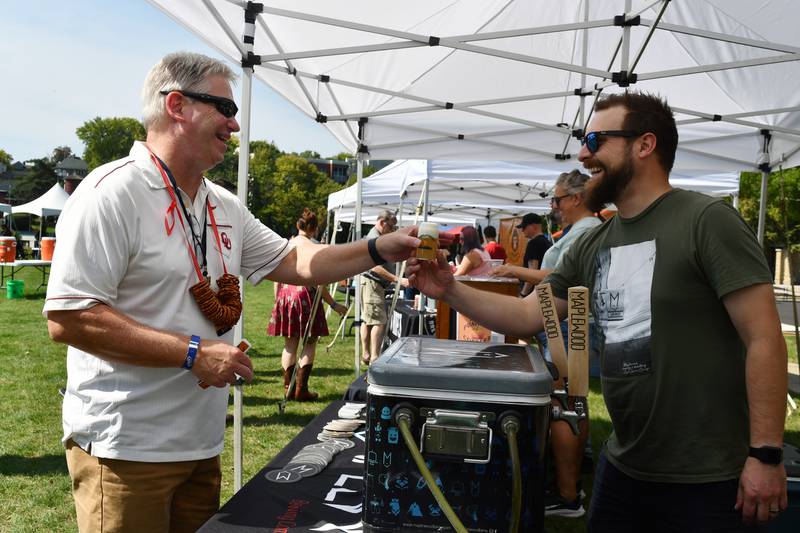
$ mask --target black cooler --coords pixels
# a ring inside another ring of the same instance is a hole
[[[531,346],[467,342],[420,337],[406,337],[398,340],[369,368],[368,382],[365,494],[363,516],[364,532],[412,531],[452,531],[450,523],[428,488],[400,433],[395,416],[399,411],[412,412],[411,431],[434,480],[465,527],[472,532],[503,532],[508,530],[511,516],[512,486],[512,465],[508,439],[501,427],[502,421],[512,418],[519,421],[517,440],[520,458],[522,489],[521,531],[543,531],[544,461],[549,425],[552,378],[539,352]]]

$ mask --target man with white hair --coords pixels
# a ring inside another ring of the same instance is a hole
[[[229,385],[239,377],[249,382],[253,375],[253,363],[233,342],[232,326],[238,321],[242,307],[237,275],[255,284],[266,278],[295,285],[316,285],[347,277],[388,260],[404,260],[419,243],[408,231],[341,246],[327,246],[310,243],[295,247],[260,223],[235,196],[204,178],[203,173],[222,161],[231,135],[239,130],[231,88],[234,73],[220,61],[198,54],[178,53],[165,56],[148,74],[143,90],[146,142],[135,142],[128,157],[96,168],[68,201],[58,223],[59,247],[55,254],[44,310],[51,339],[68,344],[68,380],[63,406],[63,436],[80,531],[194,531],[218,509],[221,476],[219,456],[223,446]]]

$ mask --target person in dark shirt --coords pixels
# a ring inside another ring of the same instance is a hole
[[[543,217],[535,213],[527,213],[523,218],[521,223],[517,226],[529,240],[527,244],[522,266],[533,269],[540,269],[545,252],[553,245],[548,238],[544,236],[542,228]],[[525,282],[520,292],[523,297],[528,295],[534,286],[529,282]]]

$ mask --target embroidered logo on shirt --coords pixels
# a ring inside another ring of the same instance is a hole
[[[222,232],[220,235],[220,238],[223,245],[227,250],[231,249],[232,245],[231,241],[226,232]]]

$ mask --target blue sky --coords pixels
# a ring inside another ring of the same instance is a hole
[[[195,51],[216,57],[220,55],[145,0],[1,0],[3,16],[0,20],[0,146],[18,161],[47,156],[56,146],[67,145],[77,154],[83,153],[83,146],[74,131],[86,121],[96,117],[128,116],[140,119],[140,89],[147,71],[166,53],[179,50]],[[304,115],[261,82],[254,79],[251,139],[274,141],[283,151],[316,150],[326,157],[344,150],[326,129]],[[235,99],[239,101],[240,89],[234,88]]]

